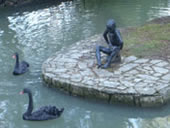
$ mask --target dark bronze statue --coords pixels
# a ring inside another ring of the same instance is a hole
[[[119,30],[116,29],[116,24],[114,20],[112,19],[108,20],[108,21],[106,25],[106,29],[103,35],[103,36],[105,40],[108,45],[108,48],[107,48],[103,46],[97,46],[96,49],[96,55],[98,66],[98,68],[108,68],[110,65],[112,61],[121,60],[120,51],[123,47],[123,43]],[[107,62],[103,65],[102,66],[101,60],[101,56],[100,51],[108,55],[106,61]]]

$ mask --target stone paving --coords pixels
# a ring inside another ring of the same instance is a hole
[[[167,103],[170,98],[170,63],[162,60],[156,60],[144,58],[138,58],[134,56],[122,57],[122,63],[113,63],[109,69],[98,69],[96,63],[95,53],[95,49],[96,45],[105,41],[98,35],[97,35],[85,40],[80,41],[66,49],[63,49],[55,54],[44,62],[42,66],[42,72],[44,81],[51,87],[63,89],[71,95],[75,95],[83,97],[94,98],[101,99],[109,103],[124,103],[144,107],[159,106]],[[106,56],[102,54],[103,62],[106,60]]]

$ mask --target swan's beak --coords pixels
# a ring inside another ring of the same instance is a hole
[[[19,93],[21,95],[25,93],[22,91]]]

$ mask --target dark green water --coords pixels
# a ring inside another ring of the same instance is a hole
[[[84,39],[96,34],[103,33],[107,19],[114,18],[118,27],[122,27],[137,26],[143,24],[147,21],[158,17],[170,15],[170,0],[100,0],[76,0],[71,2],[54,3],[56,2],[34,4],[17,8],[18,7],[10,8],[0,9],[0,84],[0,128],[61,128],[160,128],[170,128],[170,111],[169,109],[170,105],[167,105],[161,108],[154,108],[146,109],[142,108],[130,107],[123,105],[109,105],[96,101],[86,100],[76,97],[69,96],[59,91],[47,88],[42,81],[41,76],[41,64],[51,55],[62,48],[73,44],[77,41]],[[43,105],[55,105],[58,107],[64,107],[65,111],[60,119],[42,122],[31,122],[22,120],[22,114],[26,111],[28,100],[27,95],[20,96],[19,93],[24,87],[28,87],[32,90],[34,98],[35,109]],[[21,76],[13,76],[12,73],[15,61],[11,58],[14,52],[18,52],[20,54],[20,58],[29,62],[31,66],[29,72]]]

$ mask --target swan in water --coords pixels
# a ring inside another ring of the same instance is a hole
[[[27,62],[23,61],[20,63],[19,60],[19,54],[17,53],[16,52],[13,56],[14,59],[16,59],[16,63],[14,68],[13,75],[19,75],[24,73],[28,71],[29,64]]]
[[[22,94],[27,93],[29,97],[29,102],[27,110],[23,115],[23,120],[39,121],[54,119],[58,118],[59,117],[60,117],[64,110],[64,108],[61,108],[60,110],[54,106],[44,106],[38,109],[37,111],[33,112],[32,113],[33,109],[33,102],[31,90],[27,88],[24,88],[23,91],[20,92],[20,94]]]

